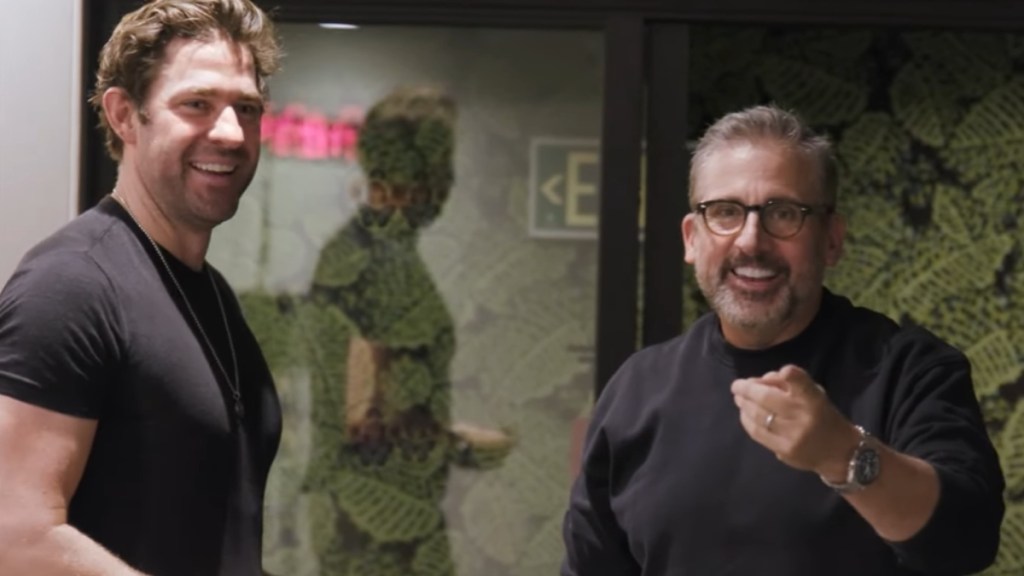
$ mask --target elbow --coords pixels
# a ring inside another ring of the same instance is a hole
[[[0,574],[15,574],[14,568],[22,564],[24,556],[31,547],[31,543],[33,539],[31,530],[26,530],[23,524],[17,522],[16,518],[2,518],[0,522]]]
[[[959,537],[964,544],[961,560],[963,564],[960,568],[960,573],[971,574],[982,571],[995,563],[997,559],[1001,541],[1001,531],[1005,513],[1005,504],[1002,493],[1002,484],[998,488],[985,491],[961,512],[960,532]],[[955,543],[951,543],[950,550],[956,549]]]
[[[998,506],[994,505],[992,510],[981,517],[973,528],[969,524],[965,526],[964,542],[970,544],[964,552],[962,559],[964,563],[960,571],[965,574],[971,574],[980,572],[994,564],[998,556],[1001,538],[1001,526],[1005,508],[1000,498]]]
[[[994,564],[998,556],[999,544],[999,534],[997,530],[994,536],[983,540],[972,536],[973,543],[966,542],[960,546],[950,546],[949,554],[941,563],[933,565],[929,573],[964,575],[980,573]]]
[[[898,554],[900,564],[917,572],[929,574],[958,575],[976,574],[993,565],[997,558],[1000,540],[998,528],[994,532],[987,530],[962,535],[960,539],[952,538],[944,545],[938,544],[926,550],[901,550]]]
[[[1000,545],[1001,527],[1005,511],[1001,490],[964,490],[965,483],[945,481],[943,485],[943,490],[938,507],[932,517],[920,532],[907,541],[894,544],[903,565],[930,574],[974,574],[987,568],[996,562]]]
[[[26,523],[20,519],[18,514],[5,514],[0,517],[0,566],[2,566],[5,559],[9,558],[11,554],[16,554],[20,548],[24,548],[27,542],[31,542],[33,529],[27,528]],[[5,572],[0,571],[0,574],[5,574]]]
[[[19,514],[16,508],[13,513],[3,515],[0,519],[0,574],[29,574],[37,571],[27,570],[25,566],[31,566],[40,558],[45,556],[47,541],[57,527],[35,515]],[[0,510],[5,509],[0,505]]]
[[[943,548],[946,554],[943,567],[939,567],[940,571],[955,567],[955,574],[972,574],[980,572],[994,564],[997,560],[1001,539],[1001,529],[1005,508],[1002,498],[993,498],[986,502],[977,502],[971,513],[964,509],[957,533]]]

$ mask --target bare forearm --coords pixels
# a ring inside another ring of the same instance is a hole
[[[63,576],[69,574],[80,576],[142,576],[141,572],[136,571],[87,536],[69,525],[65,524],[42,530],[24,530],[20,533],[4,532],[3,552],[0,556],[0,574],[31,574],[37,576]]]
[[[882,473],[873,484],[862,490],[845,494],[846,499],[883,539],[893,542],[900,542],[910,539],[924,527],[934,512],[938,503],[940,487],[938,476],[934,468],[925,461],[899,453],[887,447],[880,447]]]

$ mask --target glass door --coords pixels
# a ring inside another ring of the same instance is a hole
[[[560,530],[581,430],[579,420],[593,402],[597,278],[599,157],[602,113],[603,35],[598,31],[372,26],[281,24],[280,31],[287,56],[271,87],[272,108],[264,120],[261,166],[235,218],[217,230],[209,257],[233,285],[274,372],[284,408],[284,434],[268,487],[265,532],[265,567],[279,575],[528,575],[556,573],[563,552]]]

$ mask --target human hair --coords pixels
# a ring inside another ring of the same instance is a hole
[[[123,17],[102,49],[94,89],[89,101],[99,115],[107,151],[115,161],[121,161],[123,142],[109,124],[102,109],[103,94],[111,87],[123,88],[140,111],[147,94],[163,63],[167,45],[176,38],[211,41],[221,36],[247,48],[252,55],[259,89],[266,96],[268,79],[277,69],[281,51],[273,23],[267,15],[249,0],[153,0]]]
[[[370,183],[386,190],[391,197],[417,204],[430,204],[439,208],[447,198],[454,180],[454,127],[456,116],[455,101],[448,95],[433,87],[403,87],[392,92],[374,105],[368,112],[360,132],[358,144],[359,161]]]
[[[816,133],[794,112],[784,110],[774,105],[759,105],[725,115],[713,123],[704,133],[697,145],[692,158],[689,180],[689,197],[691,205],[694,203],[698,172],[715,152],[726,146],[739,142],[757,143],[774,141],[806,155],[818,167],[819,185],[825,204],[835,207],[838,184],[838,169],[831,142],[827,137]]]

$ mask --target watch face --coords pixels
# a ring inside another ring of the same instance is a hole
[[[854,478],[857,483],[861,485],[868,485],[876,479],[879,473],[880,467],[880,458],[878,453],[874,448],[867,447],[858,452],[854,469]]]

